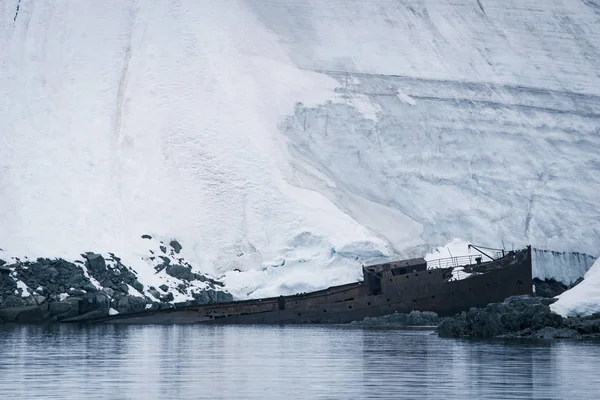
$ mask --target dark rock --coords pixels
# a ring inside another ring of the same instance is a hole
[[[159,256],[159,259],[160,257],[163,261],[163,264],[167,266],[170,265],[171,261],[168,257],[164,256]]]
[[[0,267],[6,264],[7,264],[7,262],[1,259],[0,260]]]
[[[166,247],[162,245],[158,247],[160,248],[160,250],[164,253],[166,254]]]
[[[149,293],[154,297],[157,299],[159,299],[161,298],[161,294],[153,287],[152,286],[149,290]]]
[[[161,297],[161,301],[170,302],[174,301],[174,295],[170,292],[165,295]]]
[[[97,291],[98,289],[90,282],[91,283],[86,283],[86,284],[82,286],[82,289],[88,292],[92,293]]]
[[[495,337],[514,333],[528,329],[532,332],[538,331],[545,327],[561,328],[563,324],[562,317],[551,312],[550,308],[538,298],[526,296],[516,296],[507,299],[503,302],[490,304],[481,309],[473,308],[456,316],[440,323],[437,330],[439,335],[443,337],[456,337],[460,336],[479,337]]]
[[[182,247],[178,241],[174,239],[169,242],[170,246],[174,249],[175,253],[179,254],[182,248]]]
[[[133,296],[122,296],[118,301],[116,309],[120,313],[124,313],[141,311],[145,309],[146,303],[146,299],[144,298]]]
[[[169,288],[166,284],[163,284],[159,286],[160,289],[165,292],[168,292]]]
[[[52,318],[53,316],[57,321],[61,321],[67,319],[75,317],[79,315],[80,309],[79,305],[82,299],[76,298],[68,298],[61,302],[50,303],[49,307],[49,311]]]
[[[4,296],[4,300],[0,305],[0,309],[8,308],[21,307],[27,306],[29,305],[27,301],[23,298],[20,296],[11,294],[9,295]]]
[[[129,286],[128,288],[127,284],[121,283],[123,284],[118,285],[118,290],[126,294],[130,293],[129,292]]]
[[[143,293],[144,289],[144,285],[142,284],[138,281],[134,279],[131,284],[132,288],[133,287],[141,293]]]
[[[143,239],[152,239],[152,236],[147,234],[145,234],[140,237]]]
[[[192,274],[191,268],[185,267],[181,265],[169,265],[166,269],[167,274],[178,279],[184,280],[191,281],[195,280],[195,276],[193,272]]]
[[[94,293],[87,293],[80,297],[73,297],[81,299],[79,305],[80,313],[83,314],[93,311],[102,311],[108,312],[110,305],[110,300],[106,294],[101,292],[96,292]]]
[[[543,339],[581,339],[583,336],[576,331],[577,330],[566,328],[544,327],[538,331],[533,334],[532,337]]]
[[[26,307],[16,307],[1,309],[0,312],[0,316],[6,323],[28,323],[35,324],[48,322],[49,318],[49,314],[47,306],[30,306]]]
[[[71,276],[66,283],[66,287],[80,289],[87,284],[90,283],[88,279],[80,272],[79,272],[72,275]]]
[[[105,260],[102,255],[93,253],[86,253],[86,258],[88,262],[88,268],[90,269],[90,273],[94,276],[105,273],[107,269]]]
[[[551,298],[556,296],[562,293],[568,289],[566,285],[553,279],[547,280],[549,279],[543,280],[543,281],[537,278],[533,278],[533,283],[535,287],[535,295],[540,297],[544,297]]]
[[[232,301],[233,298],[231,294],[225,292],[208,289],[209,290],[204,290],[196,291],[192,292],[192,296],[195,304],[208,304],[224,302]]]

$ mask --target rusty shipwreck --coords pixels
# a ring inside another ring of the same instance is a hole
[[[498,251],[492,256],[475,246],[471,246],[481,254],[430,261],[418,258],[363,267],[364,281],[332,287],[318,291],[288,296],[222,303],[177,307],[101,317],[86,322],[133,324],[287,324],[310,323],[346,323],[357,320],[399,312],[407,313],[414,310],[433,311],[444,317],[470,308],[500,301],[510,296],[532,294],[532,272],[531,247],[515,251]]]

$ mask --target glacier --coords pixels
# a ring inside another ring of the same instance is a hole
[[[600,257],[600,135],[600,4],[595,0],[451,0],[400,0],[325,2],[318,0],[129,1],[5,0],[0,5],[0,246],[3,256],[78,258],[83,251],[113,252],[138,271],[151,271],[142,234],[180,241],[183,255],[196,269],[221,279],[231,293],[242,298],[301,292],[358,279],[362,263],[388,258],[420,256],[456,238],[498,248],[501,242],[518,248],[527,244],[560,252],[580,252]]]

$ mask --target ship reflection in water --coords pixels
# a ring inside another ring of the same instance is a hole
[[[12,399],[42,398],[47,399],[229,399],[300,399],[391,399],[410,398],[479,399],[494,398],[526,399],[600,398],[596,372],[600,369],[600,346],[592,343],[562,341],[551,342],[479,341],[440,339],[430,331],[403,331],[366,329],[349,326],[129,326],[108,325],[90,326],[60,325],[47,327],[24,326],[0,328],[0,386],[3,398]]]

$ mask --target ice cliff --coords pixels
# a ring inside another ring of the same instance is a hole
[[[223,281],[233,294],[242,297],[303,291],[356,279],[363,261],[421,254],[456,237],[497,248],[500,242],[599,256],[600,231],[596,230],[600,212],[600,4],[595,0],[454,0],[398,0],[329,2],[318,0],[219,0],[96,1],[6,0],[0,3],[0,246],[8,255],[78,258],[83,251],[114,252],[135,270],[151,270],[142,234],[178,240],[183,246],[182,255],[196,270]]]

